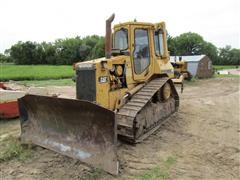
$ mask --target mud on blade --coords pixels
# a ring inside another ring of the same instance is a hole
[[[39,145],[57,152],[80,160],[95,167],[100,168],[112,174],[118,174],[118,163],[115,151],[116,137],[116,126],[114,112],[87,101],[49,97],[45,96],[27,95],[20,99],[19,98],[19,103],[21,123],[21,139],[26,142],[30,142]]]

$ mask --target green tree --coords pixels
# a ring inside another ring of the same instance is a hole
[[[91,47],[87,45],[85,43],[83,44],[78,48],[77,55],[79,57],[80,61],[85,61],[90,59],[89,57],[88,59],[91,49]]]
[[[27,41],[28,42],[19,42],[12,46],[8,51],[9,57],[11,57],[16,64],[58,64],[56,65],[65,64],[72,64],[78,61],[83,61],[98,58],[104,56],[104,37],[94,35],[92,36],[87,36],[82,39],[78,36],[73,38],[58,39],[53,43],[49,43],[45,42],[39,43]]]
[[[42,42],[41,44],[44,52],[43,57],[45,64],[54,64],[52,65],[56,64],[56,47],[51,43]]]
[[[218,64],[225,65],[240,65],[240,49],[232,49],[231,46],[227,45],[227,46],[223,48],[219,48],[219,55]]]
[[[83,43],[84,47],[81,49],[85,49],[85,54],[83,51],[81,52],[85,55],[84,60],[88,60],[98,58],[104,56],[104,38],[100,36],[94,35],[90,36],[88,36],[83,39]],[[86,55],[87,53],[87,57]]]
[[[8,63],[13,62],[13,60],[10,56],[0,53],[0,63]]]
[[[185,55],[197,55],[204,54],[208,56],[213,62],[215,64],[217,63],[218,59],[218,52],[216,46],[215,46],[211,43],[204,40],[203,37],[196,33],[188,32],[189,33],[184,33],[174,38],[173,39],[170,35],[168,38],[168,44],[169,50],[171,55],[180,55],[178,56]]]
[[[173,36],[168,35],[167,38],[168,50],[170,53],[170,55],[176,55],[176,43],[175,38],[171,37]]]
[[[96,43],[92,49],[88,57],[91,59],[100,58],[100,57],[104,57],[105,53],[105,39],[103,37],[99,37]]]
[[[56,48],[56,64],[71,64],[80,60],[78,51],[82,44],[82,42],[81,38],[77,36],[78,37],[72,38],[60,39],[56,40],[54,44],[55,44]]]
[[[179,36],[178,35],[175,39],[176,55],[198,55],[202,53],[202,49],[203,49],[204,42],[203,38],[199,34],[190,32],[186,33],[184,33]]]
[[[218,64],[218,51],[217,47],[212,44],[213,43],[208,42],[204,42],[203,45],[201,52],[201,54],[205,54],[206,55],[212,60],[213,64]]]
[[[41,45],[34,42],[26,41],[28,42],[21,42],[21,41],[11,47],[9,51],[10,51],[10,55],[15,63],[18,64],[40,64],[44,63],[44,51]]]
[[[229,54],[231,61],[232,65],[240,65],[240,49],[232,48],[234,49],[231,49]]]

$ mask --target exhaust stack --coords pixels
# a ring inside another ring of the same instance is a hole
[[[106,21],[106,28],[105,43],[105,55],[106,59],[109,59],[111,56],[112,42],[111,33],[112,35],[111,28],[111,23],[113,22],[115,15],[116,14],[112,14]]]

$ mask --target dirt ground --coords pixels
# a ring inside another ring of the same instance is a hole
[[[226,70],[230,73],[228,74],[239,75],[240,75],[240,69],[239,68],[237,69],[232,69]]]
[[[167,178],[172,179],[240,179],[240,95],[240,78],[213,78],[211,79],[194,81],[185,85],[184,93],[180,95],[180,105],[179,112],[173,115],[168,122],[152,135],[143,142],[136,145],[120,144],[118,148],[118,154],[120,162],[121,171],[119,176],[115,177],[105,173],[94,170],[78,161],[58,154],[40,147],[32,147],[33,156],[23,162],[16,159],[0,163],[0,179],[74,179],[136,179],[150,170],[156,167],[161,167],[166,160],[170,158],[175,160],[169,169]],[[18,120],[0,122],[0,142],[5,138],[9,135],[18,136],[20,132]],[[4,144],[0,143],[0,150]]]
[[[240,68],[236,68],[234,69],[229,69],[219,70],[218,73],[221,74],[225,74],[236,75],[240,75]]]

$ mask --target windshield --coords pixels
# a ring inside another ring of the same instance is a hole
[[[128,48],[128,33],[127,29],[122,28],[122,29],[119,30],[115,32],[114,39],[114,47],[113,47],[114,49],[125,50]]]

